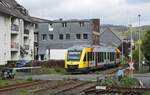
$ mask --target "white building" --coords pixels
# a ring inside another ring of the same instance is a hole
[[[18,4],[17,3],[15,0],[0,0],[0,65],[6,64],[8,62],[22,60],[33,60],[34,58],[34,37],[35,25],[36,24],[32,23],[32,20],[28,14],[28,12],[25,8]]]

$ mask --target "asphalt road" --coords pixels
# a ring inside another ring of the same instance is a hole
[[[100,74],[84,74],[70,75],[59,75],[53,74],[49,75],[51,74],[47,75],[23,75],[25,74],[17,76],[16,75],[16,79],[27,79],[32,77],[32,79],[48,80],[60,80],[71,79],[75,79],[89,81],[96,81],[98,77],[99,78],[103,79],[106,75]],[[133,77],[134,77],[141,81],[145,87],[150,88],[150,73],[146,73],[148,74],[134,74]]]

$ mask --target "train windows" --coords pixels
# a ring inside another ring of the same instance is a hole
[[[115,59],[115,53],[113,51],[113,62]]]
[[[110,52],[108,52],[107,55],[107,59],[110,60]]]
[[[83,60],[85,63],[86,59],[86,52]]]
[[[87,61],[89,61],[89,52],[87,52]]]
[[[104,52],[104,58],[106,61],[107,57],[106,52]]]
[[[114,54],[116,53],[112,52],[110,54],[110,61],[114,61]]]
[[[102,52],[101,55],[101,62],[104,62],[104,52]]]
[[[81,52],[82,51],[69,51],[68,54],[68,60],[74,60],[79,61],[80,60]]]
[[[100,62],[100,52],[98,52],[98,62]]]
[[[91,61],[92,59],[92,52],[88,52],[87,54],[88,58],[88,61]]]
[[[94,61],[94,52],[92,52],[92,61]]]
[[[114,61],[112,59],[113,55],[112,57],[112,52],[110,52],[110,61]]]
[[[100,52],[100,62],[102,62],[102,52]]]

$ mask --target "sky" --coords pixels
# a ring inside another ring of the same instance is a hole
[[[51,20],[55,20],[60,18],[65,19],[84,19],[99,18],[102,25],[103,24],[107,24],[124,25],[128,26],[129,25],[138,26],[139,20],[138,14],[139,14],[142,16],[140,17],[141,21],[141,25],[150,25],[150,11],[149,13],[150,7],[150,0],[15,0],[29,10],[30,15],[33,16],[37,17]]]

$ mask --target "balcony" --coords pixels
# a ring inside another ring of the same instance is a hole
[[[14,31],[17,32],[19,31],[19,26],[14,24],[11,25],[11,29],[14,33]]]
[[[24,49],[27,50],[29,50],[29,45],[24,45]]]
[[[29,31],[30,30],[26,29],[24,30],[24,34],[25,34],[29,35]]]
[[[26,29],[24,31],[24,37],[28,37],[29,35],[29,31],[30,30]]]
[[[11,42],[11,51],[18,51],[19,47],[19,43],[13,42]]]

